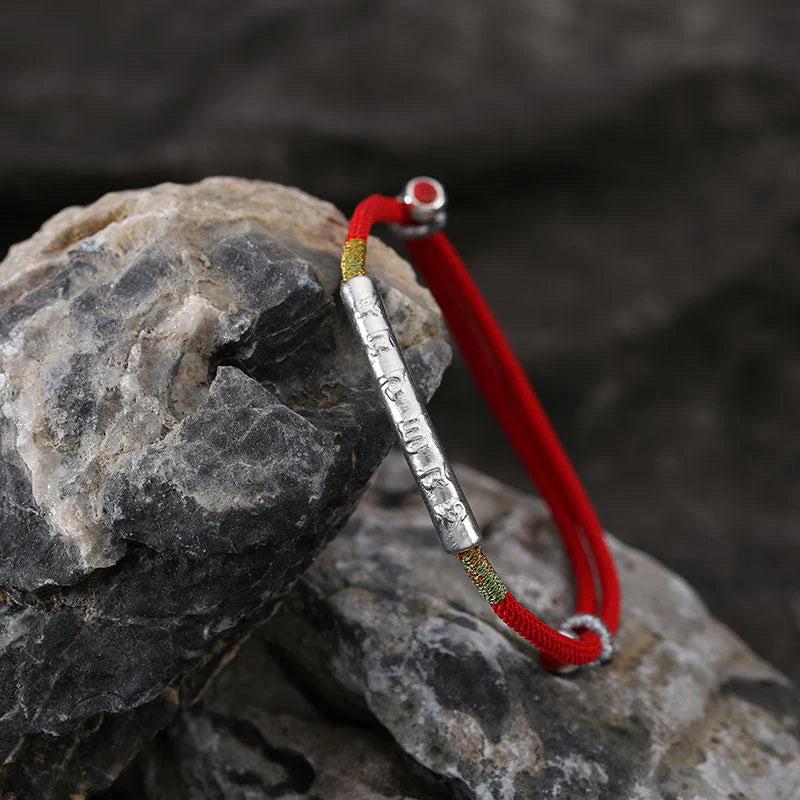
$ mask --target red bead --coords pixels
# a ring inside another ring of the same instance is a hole
[[[429,181],[423,180],[418,180],[413,187],[413,195],[416,200],[423,204],[431,204],[438,198],[438,191],[436,186]]]

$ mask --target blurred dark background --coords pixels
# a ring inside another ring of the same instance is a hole
[[[800,679],[800,423],[800,5],[794,0],[605,0],[262,2],[27,2],[0,9],[0,249],[31,234],[44,219],[65,205],[87,203],[109,190],[229,173],[293,184],[349,210],[367,192],[396,192],[412,174],[431,174],[443,180],[451,196],[451,232],[521,357],[589,487],[605,525],[623,540],[648,551],[687,577],[713,610],[765,657]],[[457,360],[432,407],[452,456],[521,487],[528,485]]]

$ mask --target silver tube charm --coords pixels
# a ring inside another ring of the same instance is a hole
[[[371,278],[361,274],[342,283],[340,294],[376,380],[381,399],[394,426],[397,438],[421,493],[444,549],[450,553],[456,553],[477,545],[482,539],[477,523],[444,452],[397,343],[377,288]]]

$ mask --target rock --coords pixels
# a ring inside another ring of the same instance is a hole
[[[752,654],[729,630],[713,619],[688,584],[646,555],[611,539],[623,583],[625,614],[613,665],[561,678],[540,670],[534,652],[495,620],[454,561],[442,552],[400,457],[391,457],[349,524],[307,572],[273,618],[259,629],[197,707],[184,711],[129,772],[113,797],[194,800],[284,798],[451,797],[499,800],[538,798],[687,798],[792,800],[800,787],[800,694],[786,678]],[[554,623],[569,613],[568,569],[544,506],[472,470],[459,467],[460,478],[488,535],[487,547],[518,594]]]
[[[224,669],[197,705],[183,710],[173,724],[153,741],[137,758],[110,791],[102,794],[102,800],[127,800],[131,798],[167,800],[265,798],[305,797],[374,800],[404,797],[451,798],[450,793],[438,786],[436,780],[397,748],[396,741],[369,716],[332,720],[320,710],[320,696],[298,681],[293,669],[279,663],[264,640],[255,636],[245,644],[230,666]]]
[[[271,611],[349,515],[390,444],[391,434],[339,302],[334,297],[345,220],[332,206],[288,187],[216,177],[193,186],[168,185],[107,196],[87,208],[66,208],[0,264],[0,451],[0,797],[45,800],[93,790],[108,784],[147,738],[198,692],[234,644]],[[450,355],[437,309],[401,258],[377,241],[369,254],[412,368],[430,396]]]
[[[88,201],[105,190],[166,179],[188,181],[222,171],[291,182],[348,208],[368,192],[398,190],[409,176],[428,171],[443,179],[453,201],[449,229],[541,392],[609,527],[690,579],[714,613],[800,683],[800,599],[795,564],[800,562],[797,410],[800,402],[798,174],[800,170],[800,23],[796,0],[645,0],[639,2],[530,0],[498,3],[456,0],[372,0],[368,14],[359,2],[266,3],[250,0],[205,6],[201,16],[184,4],[142,0],[133,5],[86,0],[53,23],[52,2],[7,3],[0,32],[0,204],[0,251],[67,202]],[[524,488],[526,478],[488,434],[466,372],[455,368],[438,395],[442,430],[452,455]],[[483,430],[471,441],[459,435],[465,424]]]

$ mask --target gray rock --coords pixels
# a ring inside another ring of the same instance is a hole
[[[454,562],[442,552],[401,460],[392,455],[349,524],[309,570],[272,619],[253,638],[197,708],[182,713],[153,751],[136,763],[116,797],[155,800],[382,797],[461,797],[491,800],[546,798],[794,800],[800,790],[800,694],[786,678],[760,660],[724,626],[716,622],[684,581],[642,553],[611,539],[624,590],[624,619],[613,665],[563,678],[540,670],[533,650],[498,623]],[[555,623],[568,613],[570,594],[565,560],[543,504],[463,467],[459,475],[489,536],[487,547],[518,595]],[[363,768],[366,759],[375,764],[379,780]]]
[[[380,798],[449,798],[453,796],[429,773],[400,751],[392,737],[367,714],[331,715],[313,688],[303,682],[290,665],[281,664],[262,637],[254,637],[247,641],[195,706],[185,709],[136,759],[110,791],[102,795],[103,800],[142,798],[149,800],[254,800],[258,798],[346,798],[350,800],[376,800]]]
[[[0,249],[21,238],[61,205],[122,186],[139,186],[167,178],[184,181],[223,171],[290,182],[349,208],[366,192],[397,190],[410,175],[430,171],[443,179],[453,198],[450,230],[542,394],[609,526],[689,579],[720,619],[733,626],[756,650],[800,681],[800,596],[795,566],[800,560],[797,408],[800,404],[799,284],[800,152],[800,17],[797,0],[643,0],[624,2],[410,0],[373,2],[312,0],[297,4],[244,0],[195,8],[149,0],[128,4],[84,0],[54,22],[53,3],[47,0],[5,4],[0,36]],[[451,455],[525,488],[526,478],[490,436],[459,437],[464,425],[486,429],[465,371],[454,369],[437,395]]]
[[[390,433],[342,310],[334,297],[345,220],[333,207],[298,191],[273,184],[218,178],[192,186],[163,185],[149,190],[108,195],[89,207],[63,210],[28,241],[14,247],[0,267],[0,393],[0,497],[0,796],[19,800],[59,798],[107,785],[146,739],[197,693],[233,644],[272,610],[348,516],[390,444]],[[369,254],[413,369],[430,395],[450,355],[437,309],[405,263],[378,241]]]

